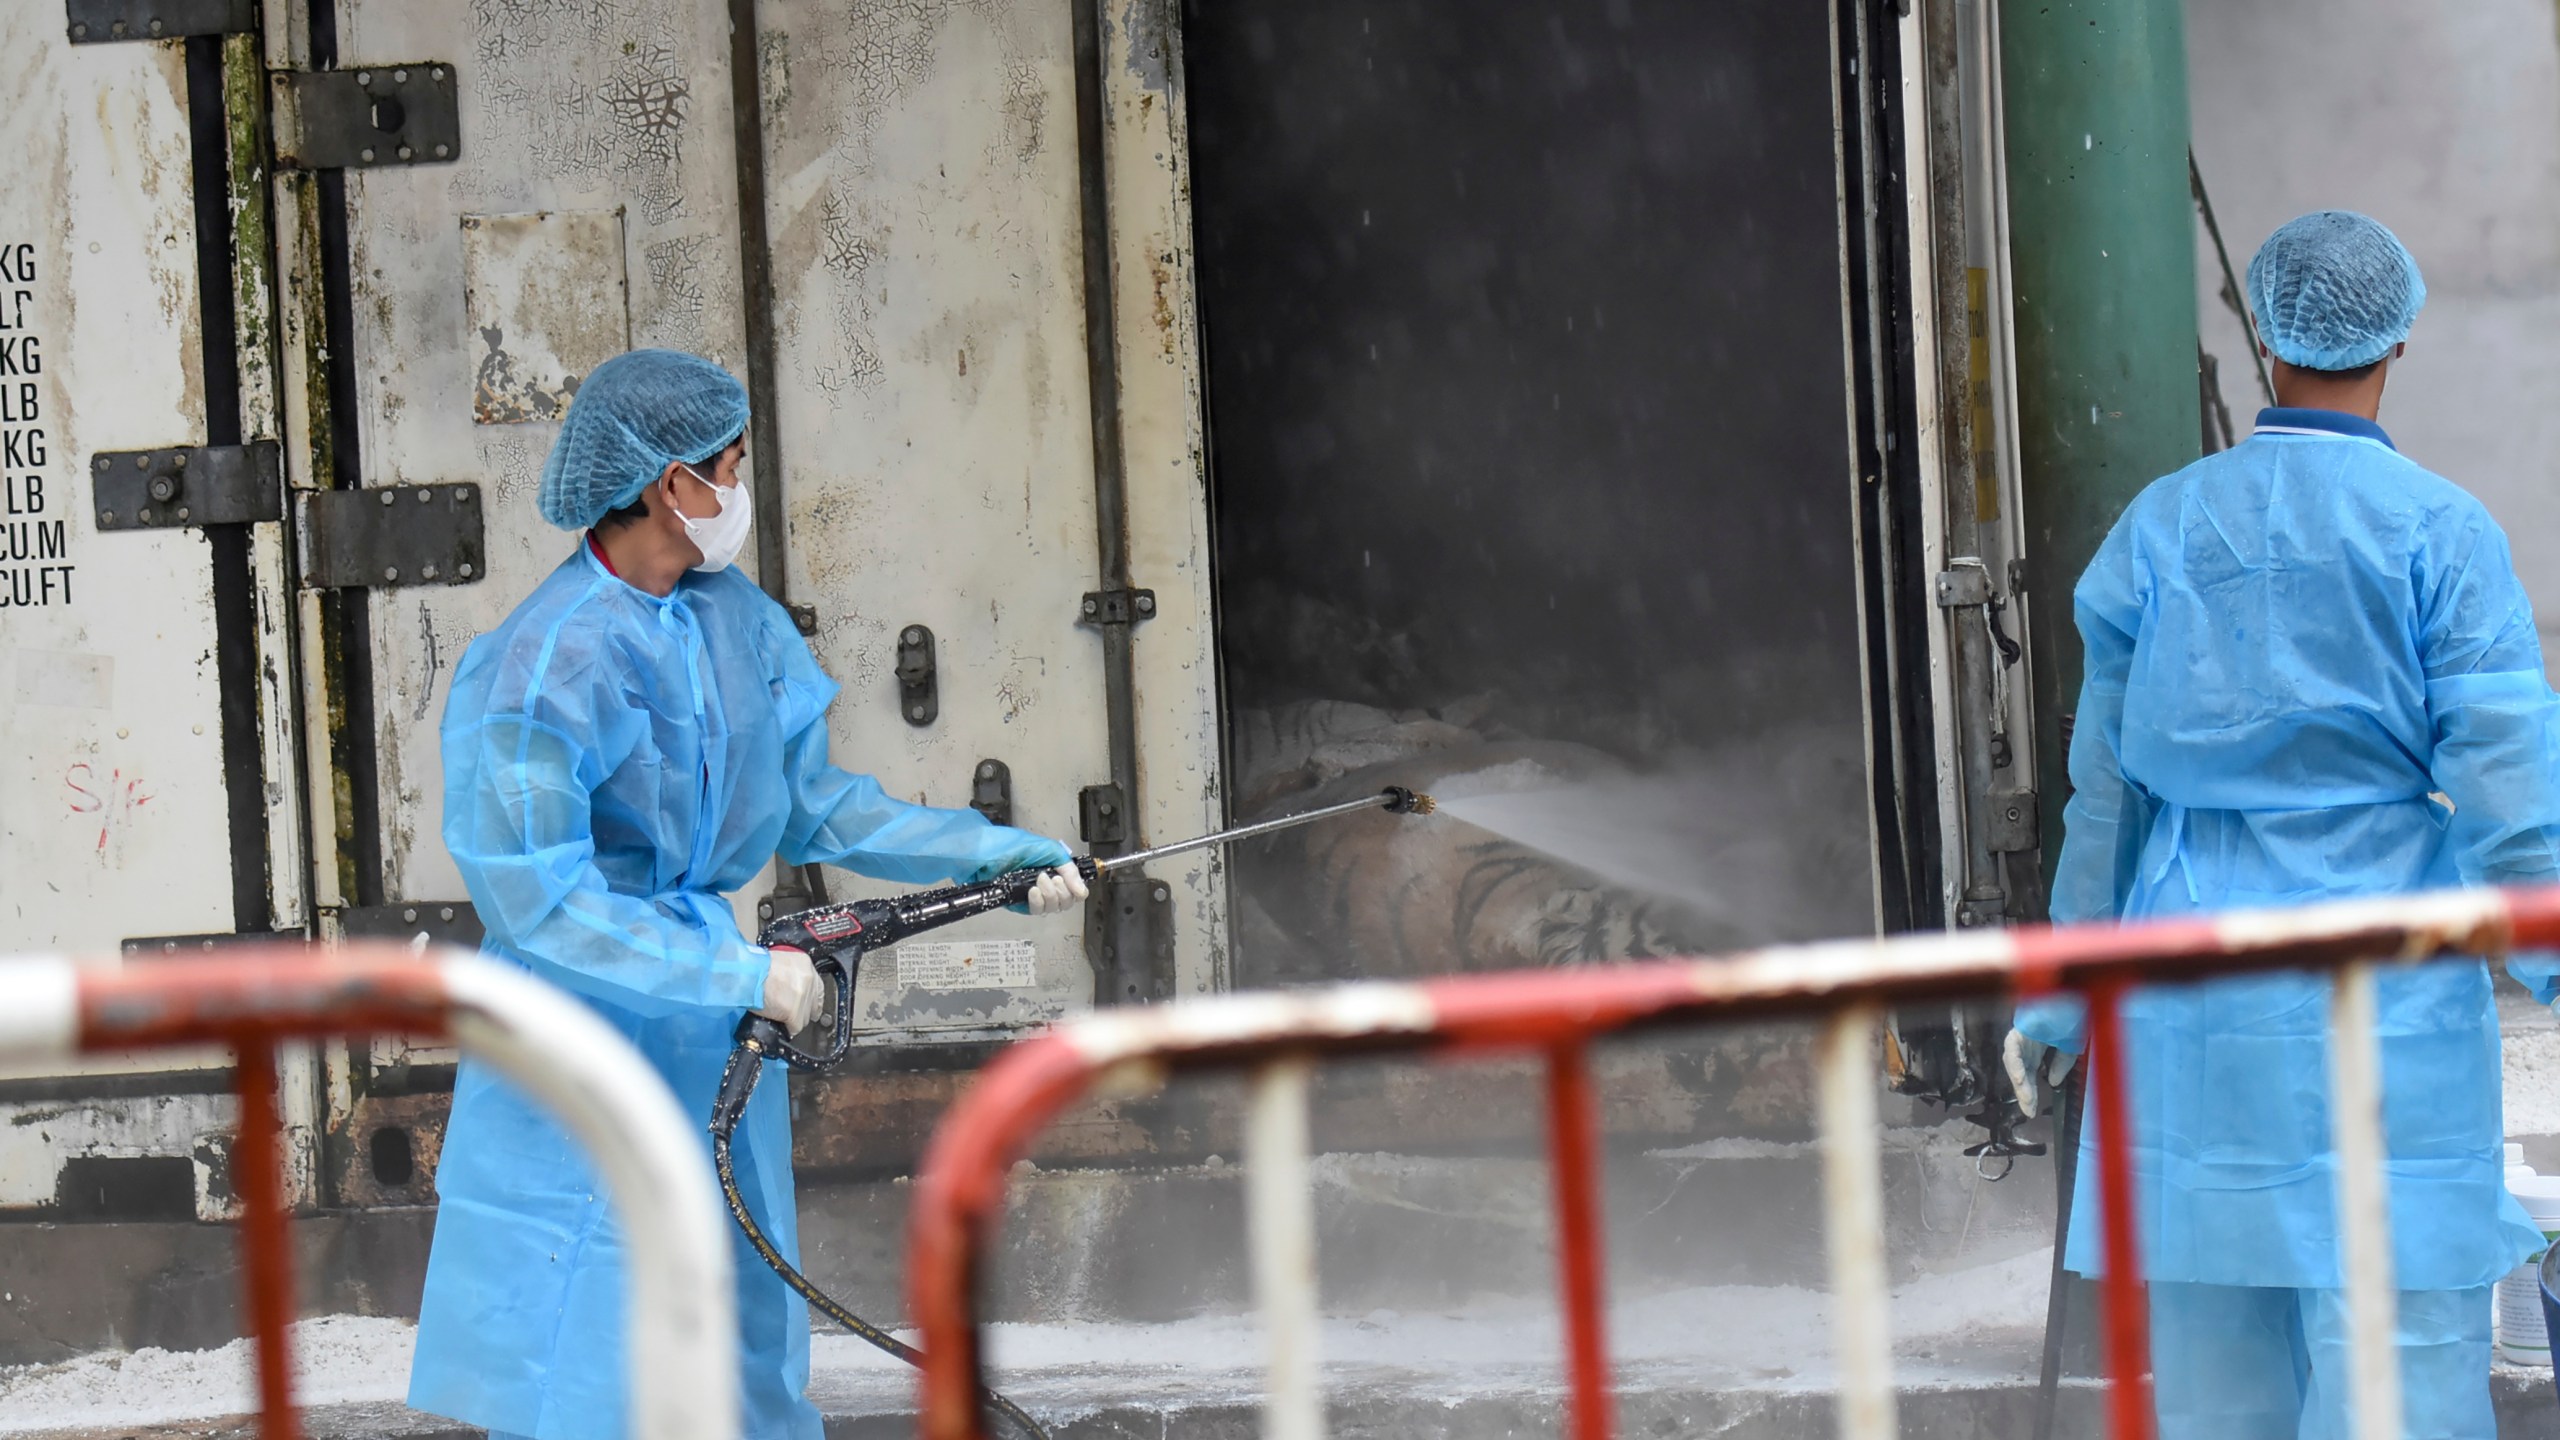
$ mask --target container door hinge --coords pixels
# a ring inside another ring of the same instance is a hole
[[[1171,998],[1175,989],[1175,961],[1171,887],[1167,882],[1139,874],[1108,875],[1095,887],[1088,903],[1088,946],[1095,972],[1097,1005],[1142,1004]]]
[[[266,439],[246,446],[205,446],[99,453],[92,460],[94,514],[99,531],[181,528],[281,520],[282,513],[279,445]]]
[[[73,45],[155,40],[255,32],[258,24],[254,0],[65,0],[68,39]]]
[[[276,164],[283,169],[318,170],[442,163],[458,159],[461,149],[457,77],[453,65],[439,61],[418,61],[314,71],[275,71],[270,73]]]
[[[260,932],[233,932],[170,936],[126,937],[120,943],[122,954],[135,957],[171,957],[200,955],[245,945],[303,944],[308,942],[308,932],[299,926],[284,929]]]
[[[346,939],[381,939],[451,945],[476,948],[484,940],[484,927],[468,900],[408,900],[375,906],[342,908],[337,913],[340,934]]]
[[[465,482],[435,485],[383,487],[302,492],[297,500],[303,586],[314,589],[472,583],[485,575],[486,559],[479,485]]]

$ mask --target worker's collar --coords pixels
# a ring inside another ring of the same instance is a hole
[[[2330,410],[2279,406],[2263,408],[2259,413],[2253,433],[2259,435],[2338,435],[2375,441],[2397,450],[2387,432],[2377,423],[2360,416]]]

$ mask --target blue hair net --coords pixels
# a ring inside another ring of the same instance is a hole
[[[2378,361],[2407,337],[2427,295],[2416,261],[2391,231],[2374,219],[2355,212],[2331,210],[2308,213],[2281,226],[2261,247],[2247,269],[2248,296],[2264,343],[2278,358],[2301,368],[2330,371],[2354,369]]]
[[[721,366],[695,355],[664,349],[641,349],[621,354],[597,366],[579,387],[540,477],[539,507],[546,521],[567,530],[588,529],[608,511],[630,503],[673,462],[699,464],[716,456],[744,432],[749,416],[748,394],[742,384]]]

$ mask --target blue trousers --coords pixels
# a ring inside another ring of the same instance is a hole
[[[2351,1363],[2344,1293],[2336,1290],[2161,1283],[2149,1286],[2153,1335],[2154,1387],[2162,1440],[2349,1440]],[[2496,1425],[2488,1386],[2491,1363],[2491,1288],[2400,1292],[2398,1334],[2406,1440],[2496,1440]]]

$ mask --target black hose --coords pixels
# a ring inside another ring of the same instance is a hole
[[[2055,1430],[2071,1280],[2064,1259],[2076,1183],[2076,1165],[2085,1089],[2081,1076],[2086,1067],[2078,1067],[2055,1088],[2055,1157],[2057,1192],[2057,1211],[2044,1344],[2039,1381],[2033,1440],[2051,1440]]]
[[[711,1132],[715,1165],[723,1196],[736,1223],[763,1262],[810,1305],[870,1345],[913,1367],[922,1368],[924,1353],[857,1315],[814,1285],[785,1258],[763,1232],[744,1201],[734,1174],[731,1132],[744,1101],[743,1094],[725,1126],[715,1122]],[[982,1402],[1033,1440],[1050,1440],[1046,1431],[1019,1406],[991,1388],[981,1388]],[[730,1061],[733,1073],[744,1055],[751,1072],[761,1070],[761,1063],[745,1045]],[[743,1088],[752,1090],[751,1079]]]

